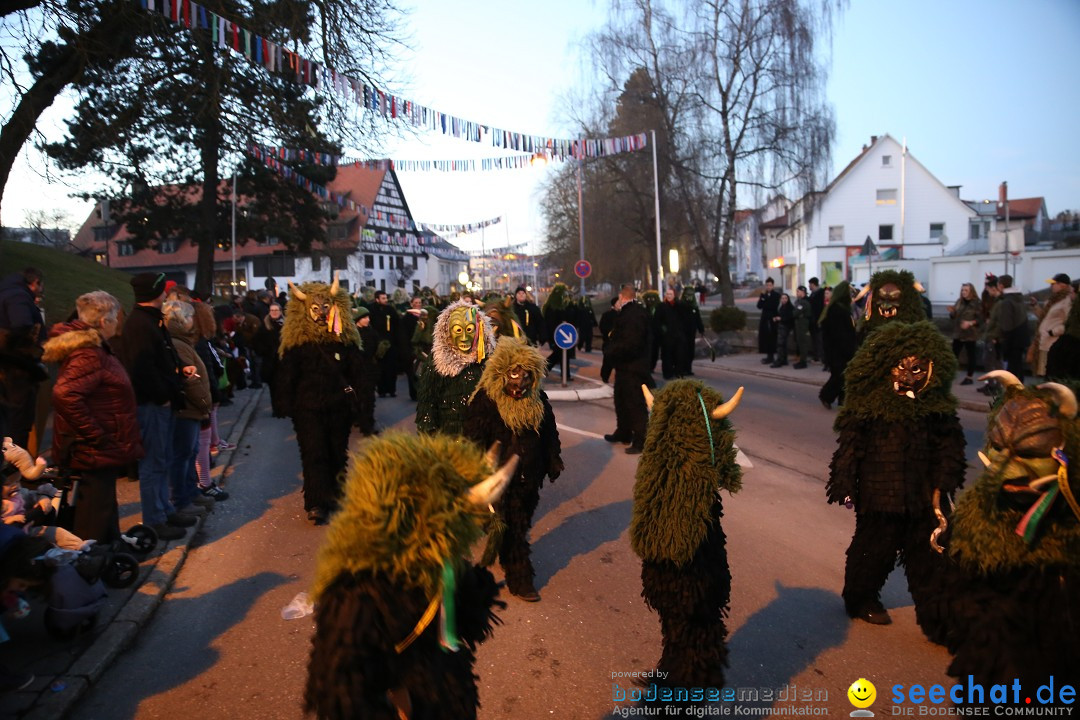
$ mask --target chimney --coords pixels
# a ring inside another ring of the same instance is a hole
[[[871,138],[871,146],[877,142],[878,136],[874,135],[872,135]]]
[[[1007,203],[1007,182],[1002,182],[999,187],[999,204],[1003,205]]]

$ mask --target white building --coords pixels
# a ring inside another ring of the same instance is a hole
[[[810,277],[818,276],[823,284],[834,285],[844,279],[853,279],[855,267],[867,265],[861,254],[867,237],[873,242],[880,254],[872,259],[872,264],[892,260],[918,261],[943,256],[954,240],[958,246],[967,237],[976,212],[959,198],[959,188],[944,185],[899,143],[888,134],[871,137],[871,143],[821,192],[809,193],[793,205],[788,214],[788,226],[778,234],[778,248],[770,249],[769,265],[783,268],[783,287],[791,292]]]

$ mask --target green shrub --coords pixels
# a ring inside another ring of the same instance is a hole
[[[709,323],[712,330],[717,333],[728,331],[743,330],[746,326],[746,313],[736,307],[721,306],[711,311],[709,319]]]

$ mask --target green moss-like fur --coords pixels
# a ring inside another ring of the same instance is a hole
[[[310,343],[350,343],[360,347],[359,333],[352,319],[352,300],[346,291],[340,290],[332,299],[330,293],[331,286],[324,283],[310,282],[299,286],[307,299],[302,301],[292,292],[287,303],[285,319],[281,332],[281,340],[278,353],[281,357],[289,348]],[[316,303],[320,305],[330,302],[335,304],[341,316],[342,332],[340,336],[328,331],[325,324],[312,321],[308,309],[311,304]]]
[[[482,535],[487,510],[476,507],[467,500],[467,491],[491,472],[480,447],[445,435],[415,435],[389,432],[365,443],[349,458],[340,510],[333,517],[318,555],[313,595],[315,602],[339,575],[363,572],[380,573],[405,586],[422,588],[431,598],[438,589],[443,562],[466,556],[472,546]]]
[[[553,286],[547,299],[542,309],[543,316],[547,316],[549,312],[563,310],[568,306],[570,298],[567,286],[563,283],[559,282]]]
[[[741,468],[736,464],[735,433],[729,419],[718,421],[708,418],[715,449],[716,465],[711,464],[710,446],[705,416],[698,395],[704,400],[705,407],[710,413],[722,400],[720,394],[700,382],[680,380],[669,383],[656,393],[643,453],[637,470],[630,533],[632,548],[645,561],[668,560],[681,567],[690,561],[707,534],[710,522],[710,510],[720,488],[733,493],[741,488]]]
[[[866,419],[884,418],[893,421],[913,420],[932,414],[953,414],[958,403],[951,392],[951,384],[957,368],[957,361],[941,332],[929,320],[911,324],[896,320],[882,326],[867,338],[847,366],[845,373],[846,400],[837,419],[851,415]],[[891,370],[905,357],[911,355],[930,358],[934,364],[932,377],[927,387],[913,400],[895,393],[892,387]]]
[[[868,333],[878,328],[895,322],[916,323],[926,319],[921,297],[915,286],[915,277],[910,271],[882,270],[873,274],[870,283],[871,291],[866,301],[867,307],[872,309],[870,316],[864,322],[862,332]],[[891,282],[900,288],[901,294],[897,315],[891,318],[883,318],[871,307],[877,300],[877,292],[879,288]]]
[[[494,351],[485,364],[484,370],[476,389],[470,397],[470,402],[482,388],[495,404],[503,422],[513,433],[518,434],[525,430],[537,430],[544,417],[544,408],[540,398],[542,383],[547,373],[547,362],[540,352],[523,340],[511,337],[501,337]],[[511,368],[520,366],[532,374],[534,381],[528,396],[515,400],[504,392],[505,380]]]
[[[983,575],[1025,567],[1080,566],[1080,523],[1067,506],[1064,497],[1058,497],[1048,515],[1039,526],[1039,534],[1031,547],[1014,531],[1025,511],[1001,506],[999,499],[1004,478],[999,470],[987,468],[973,486],[960,496],[952,519],[953,527],[948,551],[962,564]],[[1070,459],[1068,479],[1075,496],[1080,491],[1080,419],[1061,420],[1065,441],[1065,454]],[[1011,387],[1006,390],[1005,399],[1021,394],[1044,398],[1053,405],[1054,396],[1051,392],[1032,388],[1023,389]],[[988,427],[993,427],[1002,406],[1000,401],[991,413]]]

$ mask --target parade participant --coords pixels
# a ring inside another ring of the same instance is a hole
[[[417,401],[416,353],[413,344],[413,338],[423,313],[422,301],[419,296],[413,296],[409,301],[409,308],[402,313],[397,342],[401,369],[406,376],[410,400]]]
[[[811,319],[813,315],[812,307],[807,295],[807,289],[803,286],[798,286],[796,298],[792,304],[793,308],[794,332],[795,345],[798,357],[797,362],[792,365],[793,369],[803,369],[807,367],[807,360],[813,353],[811,337]]]
[[[544,322],[540,308],[530,300],[525,287],[519,285],[515,291],[515,298],[513,306],[513,310],[522,329],[531,344],[539,346],[546,340],[544,333]]]
[[[835,423],[838,439],[826,488],[828,502],[855,507],[856,529],[847,553],[843,597],[848,616],[874,624],[889,624],[891,620],[879,597],[880,590],[899,559],[904,566],[919,625],[931,640],[941,641],[941,621],[932,607],[942,565],[941,556],[932,550],[928,540],[937,523],[934,507],[934,494],[950,496],[963,482],[965,469],[964,438],[950,386],[958,364],[939,329],[928,320],[914,324],[894,320],[871,332],[845,370],[846,399]]]
[[[418,432],[428,434],[438,433],[461,434],[468,402],[482,374],[484,360],[494,351],[496,338],[490,319],[470,301],[459,300],[451,304],[439,314],[434,326],[431,358],[420,377],[416,421]]]
[[[506,526],[498,550],[509,593],[529,602],[540,601],[540,596],[534,586],[534,572],[530,557],[528,535],[544,478],[557,479],[563,470],[560,440],[553,411],[542,388],[542,382],[547,372],[546,362],[540,352],[522,340],[503,336],[486,363],[480,381],[469,402],[464,434],[484,449],[499,441],[503,457],[520,456],[520,462],[498,509]]]
[[[351,302],[347,292],[340,290],[336,272],[333,284],[307,283],[297,287],[290,282],[291,292],[281,332],[280,359],[275,377],[277,386],[272,396],[274,416],[291,417],[301,453],[304,507],[309,520],[317,525],[325,524],[337,503],[340,492],[338,477],[345,465],[349,433],[359,411],[355,390],[361,383],[362,364],[359,347],[359,336],[350,314]]]
[[[910,271],[883,270],[875,273],[868,284],[863,287],[854,301],[857,304],[864,301],[864,313],[858,328],[858,337],[860,344],[871,332],[884,325],[896,321],[908,323],[915,323],[926,319],[922,296],[923,289]]]
[[[378,345],[378,338],[371,324],[370,311],[365,307],[361,306],[352,309],[352,316],[360,338],[361,369],[358,383],[355,387],[358,415],[356,423],[361,435],[368,436],[377,434],[374,413],[376,403],[375,396],[379,369],[376,357],[376,349]]]
[[[818,277],[813,277],[808,280],[809,290],[810,317],[811,321],[810,327],[811,343],[811,357],[816,362],[823,359],[824,355],[823,351],[821,329],[819,323],[826,306],[825,289],[820,286]]]
[[[819,319],[822,341],[824,365],[828,368],[830,376],[819,392],[819,399],[826,409],[831,409],[833,402],[839,402],[842,406],[845,398],[844,373],[848,363],[856,352],[857,344],[856,332],[852,316],[851,293],[850,286],[846,281],[842,281],[831,291],[828,303]]]
[[[565,322],[576,326],[574,302],[566,285],[560,282],[554,285],[542,309],[545,325],[546,335],[551,351],[547,359],[549,371],[561,363],[564,351],[556,346],[555,330],[559,325]],[[576,348],[572,347],[565,351],[568,361],[576,358]]]
[[[674,288],[667,288],[664,294],[664,300],[655,309],[652,320],[652,325],[654,337],[658,338],[662,375],[665,380],[672,379],[679,375],[683,366],[682,357],[685,347],[682,324],[679,317]]]
[[[484,533],[491,505],[497,501],[515,470],[516,457],[486,479],[493,470],[479,447],[444,436],[417,436],[395,433],[365,442],[349,464],[341,509],[331,524],[318,554],[314,593],[316,630],[312,643],[304,701],[306,710],[325,720],[421,718],[428,720],[468,720],[476,717],[479,701],[474,667],[476,646],[490,636],[496,621],[492,608],[502,606],[492,573],[469,562],[470,548]]]
[[[396,397],[397,376],[399,369],[399,316],[395,307],[388,302],[387,294],[380,290],[374,293],[374,302],[368,306],[371,316],[371,326],[377,335],[380,347],[377,348],[376,355],[379,367],[377,390],[379,397]]]
[[[947,548],[956,572],[951,574],[948,595],[953,619],[946,643],[955,657],[947,672],[957,678],[970,678],[988,688],[997,683],[1018,683],[1027,690],[1050,680],[1074,684],[1080,677],[1080,505],[1077,500],[1080,495],[1080,423],[1077,419],[1077,398],[1072,390],[1054,382],[1026,389],[1014,375],[1001,370],[990,373],[1004,386],[1004,396],[990,416],[986,447],[980,456],[986,468],[974,485],[960,496],[948,530]]]
[[[580,334],[578,344],[578,349],[584,352],[591,353],[594,336],[594,328],[596,328],[598,323],[592,303],[592,299],[588,295],[584,295],[579,298],[577,312]]]
[[[648,606],[660,615],[663,643],[662,655],[656,667],[659,682],[672,687],[724,687],[728,655],[726,619],[730,597],[731,579],[721,521],[723,508],[720,491],[737,492],[741,486],[741,470],[736,463],[735,434],[728,417],[741,400],[742,387],[724,404],[718,392],[699,382],[677,379],[658,391],[654,400],[643,385],[641,389],[651,410],[648,435],[636,476],[630,532],[631,547],[642,561],[643,596]]]

